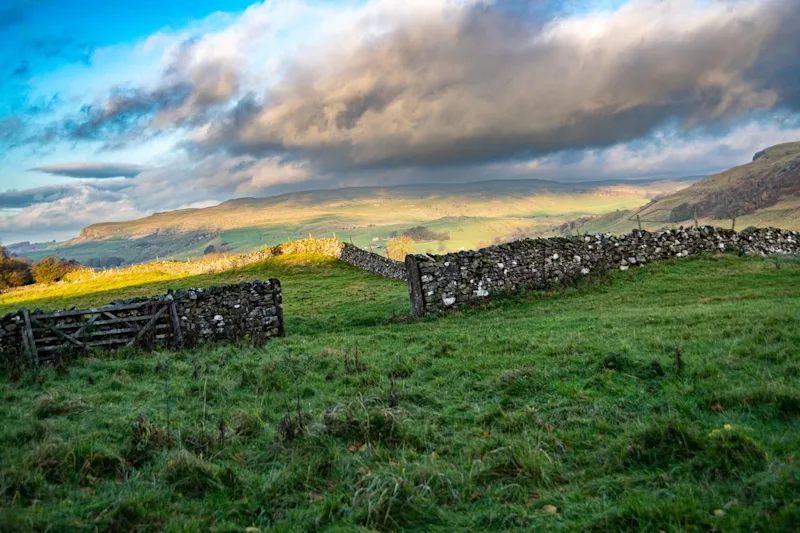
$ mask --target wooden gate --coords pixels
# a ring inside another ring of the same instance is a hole
[[[180,348],[182,339],[175,301],[166,300],[107,306],[98,308],[31,314],[25,309],[21,310],[24,321],[23,343],[30,362],[36,364],[50,361],[68,353],[107,350],[146,345],[165,344]]]

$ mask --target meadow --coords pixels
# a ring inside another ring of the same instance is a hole
[[[115,285],[97,278],[0,294],[0,310],[92,305],[119,297],[163,293],[165,289],[278,277],[283,285],[287,336],[260,347],[220,345],[179,352],[116,352],[32,370],[4,369],[0,380],[0,531],[332,531],[798,531],[800,522],[800,260],[722,255],[663,262],[585,282],[574,287],[497,300],[478,308],[411,322],[406,284],[373,276],[331,259],[312,256],[282,256],[222,273],[191,275],[148,270],[118,278]]]

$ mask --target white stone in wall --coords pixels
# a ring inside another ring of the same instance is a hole
[[[581,270],[581,273],[584,275],[588,275],[590,273],[590,269],[585,267]]]
[[[497,263],[497,267],[500,269],[504,269],[504,264],[502,263]]]
[[[421,280],[424,284],[433,280],[433,277],[430,275],[423,275],[421,278]]]
[[[621,265],[623,266],[620,266],[620,270],[624,271],[629,269],[629,266],[625,265]]]
[[[553,260],[557,260],[559,259],[559,255],[556,253],[554,254],[553,254],[552,258]]]
[[[444,305],[447,306],[451,306],[455,304],[456,298],[454,297],[444,297],[443,300]]]

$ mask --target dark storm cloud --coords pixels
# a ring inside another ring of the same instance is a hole
[[[58,176],[76,178],[87,179],[133,178],[146,170],[144,166],[122,163],[103,163],[79,162],[77,163],[66,163],[36,167],[29,170],[36,171]]]
[[[235,154],[283,154],[310,159],[320,169],[463,164],[543,155],[561,150],[604,147],[642,137],[668,121],[679,120],[687,127],[720,124],[755,110],[799,106],[796,51],[800,48],[800,1],[716,2],[701,11],[687,10],[685,0],[635,3],[604,19],[559,18],[552,24],[542,26],[542,8],[528,17],[509,16],[528,2],[463,10],[444,20],[426,20],[400,27],[345,54],[331,55],[323,67],[299,59],[281,83],[262,98],[246,97],[222,120],[215,122],[201,149],[223,149]]]

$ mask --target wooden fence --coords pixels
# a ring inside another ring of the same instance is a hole
[[[160,343],[178,348],[182,345],[182,336],[175,302],[168,300],[106,306],[97,308],[31,314],[25,309],[21,310],[23,321],[22,342],[29,363],[38,364],[54,360],[63,355],[76,352],[87,352]]]

